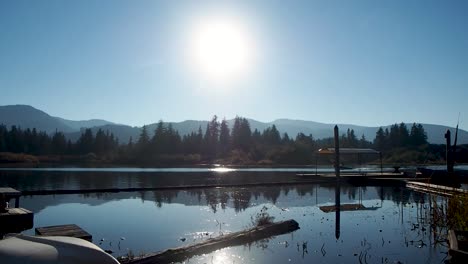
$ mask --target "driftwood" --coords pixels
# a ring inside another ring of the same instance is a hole
[[[293,219],[284,221],[260,226],[238,232],[232,233],[207,240],[199,243],[177,248],[171,249],[156,253],[142,256],[126,261],[121,260],[121,263],[141,264],[158,263],[169,263],[182,261],[193,256],[204,254],[226,247],[236,246],[250,243],[273,236],[279,235],[295,231],[295,230],[299,229],[299,224]]]

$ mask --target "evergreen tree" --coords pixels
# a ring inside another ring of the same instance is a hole
[[[67,142],[65,138],[65,135],[61,132],[56,131],[52,137],[51,145],[52,153],[54,154],[58,154],[62,155],[66,153],[67,151]]]
[[[205,132],[205,138],[204,136],[205,146],[205,154],[210,158],[214,158],[216,155],[216,151],[218,147],[220,128],[219,130],[220,125],[218,121],[217,122],[217,117],[218,116],[214,115],[211,121],[207,124],[207,128]]]
[[[428,143],[427,140],[427,135],[422,125],[420,124],[416,125],[416,123],[412,123],[414,124],[412,125],[409,137],[410,145],[414,146],[418,146],[423,145]]]
[[[91,153],[93,150],[94,141],[94,137],[91,129],[87,128],[81,135],[77,142],[77,148],[80,154],[84,154]]]
[[[149,146],[150,139],[148,134],[147,127],[145,124],[142,128],[139,138],[136,145],[136,151],[138,154],[141,160],[141,158],[144,158],[145,160],[149,157],[147,157]]]
[[[8,133],[6,126],[2,124],[0,124],[0,152],[6,152],[7,150],[7,131]]]
[[[220,148],[220,153],[223,157],[224,156],[228,153],[229,149],[230,139],[230,132],[226,119],[224,118],[221,123],[220,128],[219,144]]]
[[[367,140],[364,134],[362,134],[360,141],[359,139],[358,147],[361,148],[369,148],[370,146],[370,142],[368,141]]]
[[[156,128],[154,134],[153,138],[151,139],[152,153],[158,154],[159,155],[165,153],[167,150],[167,143],[168,145],[167,138],[167,131],[164,124],[162,120],[161,119],[158,123]]]
[[[284,133],[282,138],[281,140],[281,144],[290,144],[291,142],[291,140],[288,134],[286,133]]]
[[[102,155],[103,154],[107,151],[107,144],[108,146],[107,139],[108,141],[107,136],[102,129],[98,129],[98,130],[96,133],[95,139],[94,141],[93,152],[98,155]]]
[[[377,131],[376,134],[376,136],[374,140],[374,145],[377,150],[381,151],[385,151],[386,149],[386,142],[387,140],[386,135],[381,126]]]
[[[275,125],[272,125],[272,127],[269,127],[263,131],[263,136],[262,134],[263,140],[263,141],[265,144],[274,145],[279,145],[281,142],[281,138],[280,134]]]
[[[399,147],[406,147],[409,142],[409,132],[406,125],[402,121],[399,126]]]
[[[390,127],[389,142],[391,148],[396,148],[400,146],[400,130],[398,124],[395,124]]]
[[[250,125],[247,119],[239,117],[235,117],[234,125],[232,131],[232,144],[234,149],[238,149],[244,151],[244,152],[248,152],[251,146],[251,136],[252,138],[251,132]]]

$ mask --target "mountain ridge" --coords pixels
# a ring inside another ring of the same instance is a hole
[[[24,129],[28,128],[32,128],[49,133],[57,131],[64,132],[67,138],[73,141],[78,139],[83,128],[90,128],[95,132],[99,129],[106,130],[112,133],[118,138],[121,143],[127,143],[131,137],[135,143],[138,138],[142,128],[121,124],[117,124],[106,120],[98,119],[82,120],[76,121],[52,116],[41,110],[35,108],[29,105],[8,105],[6,106],[0,106],[0,124],[4,124],[8,127],[15,125]],[[255,129],[262,131],[268,127],[275,125],[281,134],[286,133],[293,138],[300,132],[307,135],[312,134],[315,139],[319,139],[333,136],[333,128],[336,124],[296,119],[281,118],[268,122],[263,122],[253,119],[247,118],[251,126],[252,131]],[[185,135],[197,131],[201,126],[203,133],[209,120],[185,120],[180,122],[164,122],[172,125],[174,129],[178,131],[180,135]],[[445,144],[444,134],[447,129],[451,129],[453,133],[455,128],[441,125],[421,123],[426,131],[429,143],[440,144]],[[346,133],[347,129],[353,129],[359,139],[363,134],[366,139],[371,141],[375,138],[375,134],[380,126],[363,126],[351,124],[337,124],[340,128],[340,134]],[[468,132],[459,128],[458,142],[461,144],[468,143]],[[157,122],[146,126],[151,136],[157,126]],[[235,119],[229,119],[228,124],[232,128]],[[412,123],[405,123],[410,130]],[[391,127],[391,125],[381,126],[383,129]]]

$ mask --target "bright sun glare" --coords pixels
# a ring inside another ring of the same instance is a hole
[[[196,69],[195,70],[209,79],[221,81],[228,81],[238,77],[247,71],[252,62],[252,56],[253,46],[247,33],[246,29],[242,27],[241,23],[235,23],[238,21],[225,19],[213,19],[204,21],[195,27],[194,34],[192,40],[192,54]]]

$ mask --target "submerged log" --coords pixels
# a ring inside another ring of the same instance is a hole
[[[222,248],[241,245],[251,243],[262,239],[295,231],[300,228],[296,221],[292,219],[275,223],[259,226],[249,229],[224,235],[204,241],[199,243],[177,248],[171,249],[156,253],[142,256],[126,261],[121,261],[121,263],[143,264],[156,263],[165,263],[178,262],[194,256],[208,253]]]

